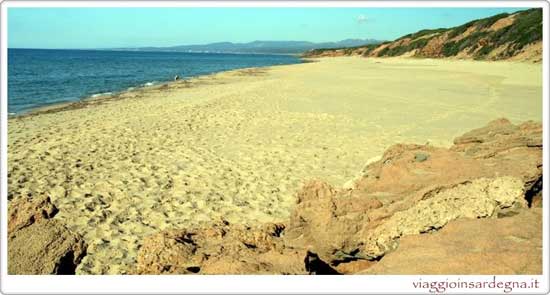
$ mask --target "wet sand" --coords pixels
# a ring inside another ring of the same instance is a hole
[[[71,229],[83,235],[89,245],[88,254],[76,271],[81,274],[124,274],[132,269],[142,238],[163,229],[181,227],[223,219],[235,223],[280,222],[288,217],[295,201],[295,192],[304,180],[319,178],[338,186],[355,177],[368,160],[378,156],[390,145],[403,142],[449,146],[453,137],[500,117],[507,117],[514,123],[529,120],[542,121],[542,64],[394,58],[388,59],[363,59],[355,57],[321,59],[314,63],[232,71],[135,90],[87,102],[8,119],[8,171],[9,199],[48,193],[60,211],[55,218],[65,221]]]

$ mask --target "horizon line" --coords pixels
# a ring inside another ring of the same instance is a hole
[[[145,45],[122,47],[108,47],[100,48],[102,47],[86,48],[62,48],[58,47],[52,48],[26,47],[10,47],[8,45],[7,49],[31,49],[54,50],[97,50],[130,49],[153,48],[159,48],[159,49],[176,47],[185,46],[203,46],[222,43],[241,44],[247,44],[257,42],[306,42],[315,44],[326,43],[336,43],[348,40],[360,40],[367,41],[372,40],[381,43],[386,42],[391,40],[385,40],[373,38],[347,38],[336,41],[319,41],[297,40],[262,40],[258,39],[251,41],[238,42],[228,41],[218,41],[206,43],[185,44],[173,45],[162,46],[156,45]]]

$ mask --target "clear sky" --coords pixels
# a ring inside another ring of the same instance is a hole
[[[372,38],[382,40],[391,40],[422,29],[448,27],[456,26],[471,20],[485,17],[500,13],[521,10],[516,8],[125,8],[8,8],[8,48],[99,48],[184,45],[227,41],[234,42],[247,42],[258,40],[313,41],[337,41],[349,38]]]

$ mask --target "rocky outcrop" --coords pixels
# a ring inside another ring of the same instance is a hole
[[[423,145],[398,144],[389,148],[380,159],[367,165],[356,179],[342,189],[336,189],[326,183],[316,180],[308,182],[297,195],[297,204],[286,225],[270,225],[251,227],[222,223],[197,229],[165,231],[148,238],[140,250],[137,273],[199,273],[203,274],[236,273],[334,274],[343,273],[396,273],[400,259],[411,254],[409,271],[419,273],[464,273],[468,271],[463,262],[451,263],[451,257],[441,257],[442,253],[453,253],[455,245],[443,242],[452,234],[457,245],[468,242],[460,237],[462,231],[471,230],[470,239],[479,234],[480,245],[471,240],[473,250],[462,249],[461,255],[470,263],[477,263],[470,273],[480,272],[484,257],[491,257],[491,273],[538,273],[541,253],[535,241],[540,241],[541,229],[539,225],[525,230],[529,234],[526,238],[519,233],[527,227],[541,223],[540,209],[532,208],[541,204],[542,178],[542,128],[540,123],[528,122],[515,125],[505,119],[498,119],[481,128],[469,132],[455,139],[453,146],[447,149]],[[420,247],[403,247],[411,239],[424,239],[428,236],[440,239],[433,242],[444,250],[434,251],[433,259],[449,262],[444,265],[438,262],[420,263],[416,259],[429,259],[430,253],[421,251]],[[531,242],[512,255],[516,262],[508,263],[506,255],[497,255],[498,247],[510,251],[524,238]],[[521,255],[537,260],[534,267],[525,267]],[[509,229],[492,230],[504,226]]]
[[[149,237],[144,242],[138,255],[137,274],[144,274],[252,274],[307,274],[303,261],[306,252],[293,249],[285,246],[280,236],[284,228],[281,224],[269,224],[257,227],[249,227],[242,225],[231,225],[227,222],[221,222],[211,226],[202,228],[164,231]]]
[[[16,231],[8,240],[8,274],[25,274],[29,275],[44,274],[75,274],[76,267],[80,262],[86,252],[86,245],[81,237],[71,232],[61,223],[55,220],[44,220]]]
[[[401,238],[397,250],[388,254],[377,264],[357,273],[362,274],[423,275],[457,274],[468,275],[474,274],[481,275],[495,274],[510,275],[542,274],[542,210],[538,208],[529,210],[523,209],[511,217],[495,219],[460,219],[451,222],[439,231],[431,233],[418,235],[408,235]]]
[[[8,232],[12,233],[23,228],[31,225],[42,220],[51,218],[59,211],[51,202],[50,197],[38,197],[35,199],[20,198],[10,202],[8,209]]]
[[[366,196],[358,192],[340,193],[329,185],[320,181],[311,181],[304,186],[297,196],[297,204],[290,218],[288,228],[285,232],[285,238],[288,244],[302,248],[310,249],[319,254],[321,259],[336,263],[347,259],[347,255],[343,253],[331,254],[338,249],[349,248],[351,234],[359,231],[368,220],[368,212],[381,207],[382,203],[374,197]]]
[[[488,158],[493,157],[506,151],[515,148],[542,147],[542,125],[531,121],[528,121],[518,125],[513,125],[508,119],[503,118],[492,121],[484,127],[470,131],[459,137],[454,140],[454,146],[450,149],[453,151],[463,152],[467,155],[474,158]]]
[[[542,173],[542,160],[541,125],[533,122],[514,125],[505,119],[498,119],[481,128],[467,133],[455,140],[455,145],[448,149],[429,146],[400,144],[390,147],[378,161],[368,164],[349,189],[339,191],[322,182],[316,181],[306,184],[298,195],[298,203],[292,215],[285,236],[294,247],[305,247],[317,253],[325,260],[336,266],[341,262],[365,259],[375,260],[396,247],[398,237],[409,234],[416,234],[439,229],[452,220],[463,217],[475,218],[498,217],[520,208],[527,207],[532,203],[528,195],[537,192],[540,197]],[[350,204],[347,208],[341,204]]]
[[[464,59],[502,60],[507,59],[538,62],[542,62],[542,9],[534,8],[510,14],[505,13],[482,19],[472,21],[457,27],[445,29],[422,30],[418,32],[406,35],[391,42],[349,48],[331,49],[316,49],[305,52],[303,57],[323,57],[346,56],[352,55],[370,57],[408,56],[434,58],[450,57]]]
[[[49,197],[39,197],[35,199],[19,199],[10,202],[9,207],[8,230],[8,273],[19,275],[54,274],[75,274],[76,267],[86,253],[86,245],[81,236],[71,232],[63,223],[51,219],[59,210],[52,204]]]
[[[514,125],[506,119],[499,119],[489,123],[485,127],[473,130],[455,139],[453,146],[448,149],[434,147],[427,145],[394,145],[385,152],[381,160],[371,164],[363,169],[360,180],[356,182],[356,189],[368,192],[370,194],[377,194],[382,191],[385,196],[393,196],[402,199],[412,193],[418,197],[422,196],[433,187],[439,187],[481,177],[494,177],[508,175],[522,179],[526,185],[526,190],[539,179],[542,174],[542,124],[529,121],[518,125]],[[418,161],[418,155],[425,155],[426,161]]]
[[[443,189],[424,199],[419,201],[406,210],[397,212],[390,217],[380,225],[373,229],[367,227],[360,232],[357,237],[360,253],[373,259],[383,256],[397,247],[397,239],[402,236],[420,234],[440,229],[450,221],[460,218],[483,218],[496,216],[501,211],[511,208],[523,208],[528,206],[524,198],[523,184],[519,179],[510,177],[502,177],[491,179],[477,179],[448,188]]]

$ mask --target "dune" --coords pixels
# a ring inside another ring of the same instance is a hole
[[[508,117],[513,124],[528,120],[542,121],[542,65],[506,61],[498,62],[423,59],[340,57],[314,60],[303,64],[231,71],[148,87],[74,104],[39,110],[28,115],[8,118],[8,200],[47,195],[59,210],[55,217],[84,238],[88,245],[87,254],[76,269],[76,274],[128,274],[135,266],[143,238],[166,229],[198,226],[224,220],[237,224],[280,222],[288,219],[296,203],[296,192],[308,179],[322,179],[338,188],[358,175],[369,159],[375,159],[389,146],[401,142],[449,147],[455,137],[497,118]]]

